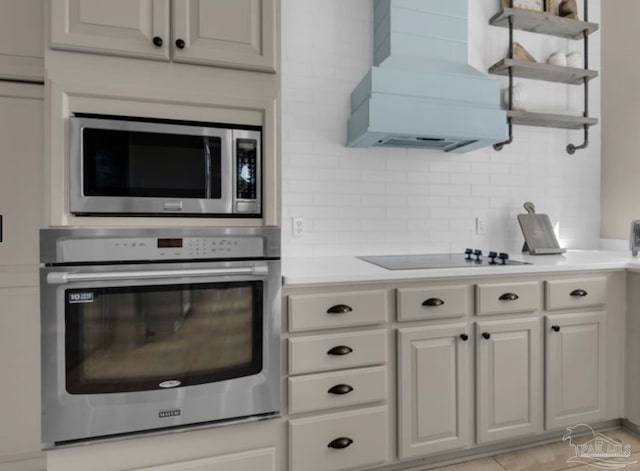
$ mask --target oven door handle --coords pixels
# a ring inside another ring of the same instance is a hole
[[[86,273],[52,272],[48,274],[46,279],[49,284],[65,284],[73,282],[100,281],[173,278],[215,276],[245,275],[256,276],[264,276],[268,274],[268,267],[265,265],[257,265],[252,267],[226,268],[196,269],[147,271],[115,272]]]

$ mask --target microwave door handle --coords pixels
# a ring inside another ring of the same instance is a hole
[[[147,271],[115,272],[86,273],[52,272],[48,274],[46,279],[49,284],[65,284],[75,282],[100,281],[153,279],[170,278],[181,278],[211,276],[247,275],[254,276],[265,276],[269,273],[266,265],[261,264],[253,267],[233,268],[202,269],[169,270]]]
[[[212,164],[210,148],[209,137],[204,135],[204,154],[205,176],[205,199],[211,199],[212,191],[212,183],[211,181],[212,177],[211,172],[212,174]]]

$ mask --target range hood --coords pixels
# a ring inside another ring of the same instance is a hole
[[[351,116],[348,123],[347,147],[387,146],[432,149],[462,153],[507,140],[507,123],[506,112],[500,108],[500,83],[468,65],[468,0],[374,0],[374,65],[351,94]]]

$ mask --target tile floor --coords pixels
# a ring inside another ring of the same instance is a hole
[[[620,469],[626,471],[640,471],[640,437],[620,429],[601,432],[605,436],[614,440],[624,446],[629,444],[632,455],[628,458],[615,458],[617,462],[625,463],[625,466],[614,466],[610,463],[593,461],[588,464],[572,463],[566,461],[576,454],[574,448],[559,439],[558,442],[540,446],[507,453],[499,454],[492,457],[434,469],[429,471],[557,471],[569,469],[573,471],[591,471],[601,469]],[[588,436],[574,441],[574,443],[583,443],[594,437]]]

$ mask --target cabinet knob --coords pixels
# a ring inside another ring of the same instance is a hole
[[[161,37],[157,36],[154,36],[152,40],[153,44],[157,47],[162,47],[163,43],[163,39]]]
[[[429,298],[422,303],[422,306],[435,307],[444,305],[445,303],[442,299],[438,298]]]
[[[328,350],[327,353],[328,355],[341,356],[346,355],[354,351],[353,350],[353,349],[347,346],[342,345],[340,346],[336,346]]]
[[[559,332],[560,330],[560,326],[556,325],[554,325],[550,328],[555,332]]]
[[[491,334],[487,332],[483,332],[485,333],[482,333],[482,337],[485,339],[489,339],[491,338]]]
[[[575,297],[584,297],[588,295],[588,292],[582,289],[574,289],[570,294],[570,296]]]
[[[332,387],[328,390],[329,395],[330,394],[339,395],[344,395],[349,393],[353,391],[354,388],[349,385],[345,384],[340,384]]]
[[[517,294],[513,293],[503,293],[499,298],[500,301],[514,301],[519,299],[519,297]]]
[[[179,38],[180,39],[176,39],[175,43],[176,47],[180,49],[184,49],[184,48],[186,44],[184,40]]]
[[[461,340],[466,342],[468,339],[468,335],[465,333],[464,333],[460,335],[460,338]]]
[[[339,304],[331,307],[325,311],[329,314],[344,314],[352,311],[353,310],[350,306],[343,304]]]
[[[338,449],[342,449],[346,448],[352,444],[353,440],[347,437],[342,437],[334,439],[328,445],[329,448]]]

